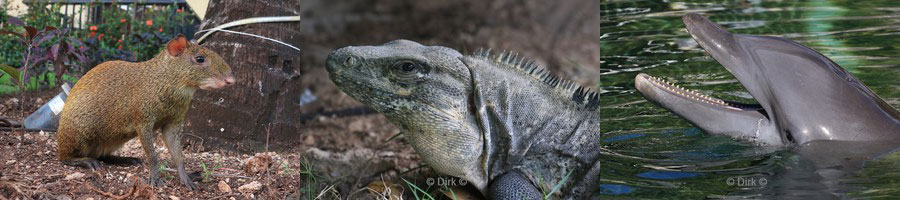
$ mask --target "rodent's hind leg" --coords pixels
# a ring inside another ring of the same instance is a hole
[[[96,159],[104,163],[112,165],[137,165],[142,164],[142,160],[138,158],[132,157],[115,156],[111,155],[105,155],[107,156],[102,156]]]
[[[89,168],[87,169],[95,170],[99,169],[101,165],[99,161],[96,159],[88,157],[85,157],[81,158],[74,158],[63,160],[61,162],[66,165],[80,167]]]

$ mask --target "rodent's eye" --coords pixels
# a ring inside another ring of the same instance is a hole
[[[205,57],[203,56],[197,56],[194,58],[195,62],[200,63],[204,63],[205,61]]]
[[[413,80],[423,78],[428,72],[428,67],[419,63],[411,61],[406,60],[402,61],[399,61],[393,64],[393,70],[394,76],[402,80]]]

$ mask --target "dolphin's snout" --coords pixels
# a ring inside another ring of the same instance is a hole
[[[643,73],[639,73],[635,78],[634,83],[635,83],[635,87],[640,93],[645,94],[649,94],[652,86],[650,84],[648,79],[648,75]]]
[[[690,35],[702,46],[707,49],[713,48],[720,49],[728,48],[734,46],[733,35],[715,23],[700,14],[694,13],[688,13],[683,17],[683,21]]]

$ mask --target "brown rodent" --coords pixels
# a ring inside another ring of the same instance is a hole
[[[184,118],[196,88],[207,90],[223,88],[236,82],[230,66],[218,55],[212,51],[187,41],[182,34],[167,43],[165,50],[150,60],[138,63],[119,61],[110,61],[99,64],[84,75],[71,90],[61,115],[58,132],[58,157],[64,164],[96,169],[100,166],[99,160],[109,164],[139,164],[141,159],[115,156],[111,154],[132,138],[138,137],[144,151],[146,167],[150,173],[149,182],[155,186],[161,186],[157,164],[157,155],[153,144],[159,129],[177,167],[180,181],[190,189],[199,189],[188,177],[183,166],[183,156],[180,142]]]

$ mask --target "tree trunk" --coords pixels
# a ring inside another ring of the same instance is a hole
[[[298,66],[300,62],[300,52],[280,44],[254,37],[222,32],[216,32],[209,36],[202,45],[218,53],[233,68],[237,83],[229,88],[216,91],[197,91],[186,118],[185,131],[203,138],[205,147],[212,145],[220,148],[243,151],[260,151],[267,147],[267,133],[272,132],[272,142],[279,139],[276,133],[298,133],[297,127],[292,125],[289,120],[282,120],[285,111],[296,111],[304,88],[300,88],[300,72]],[[299,1],[239,0],[211,0],[206,17],[200,29],[209,29],[225,23],[252,17],[273,16],[298,16],[300,9]],[[296,22],[253,24],[231,28],[230,30],[245,32],[272,38],[299,47],[299,32],[300,24]]]

